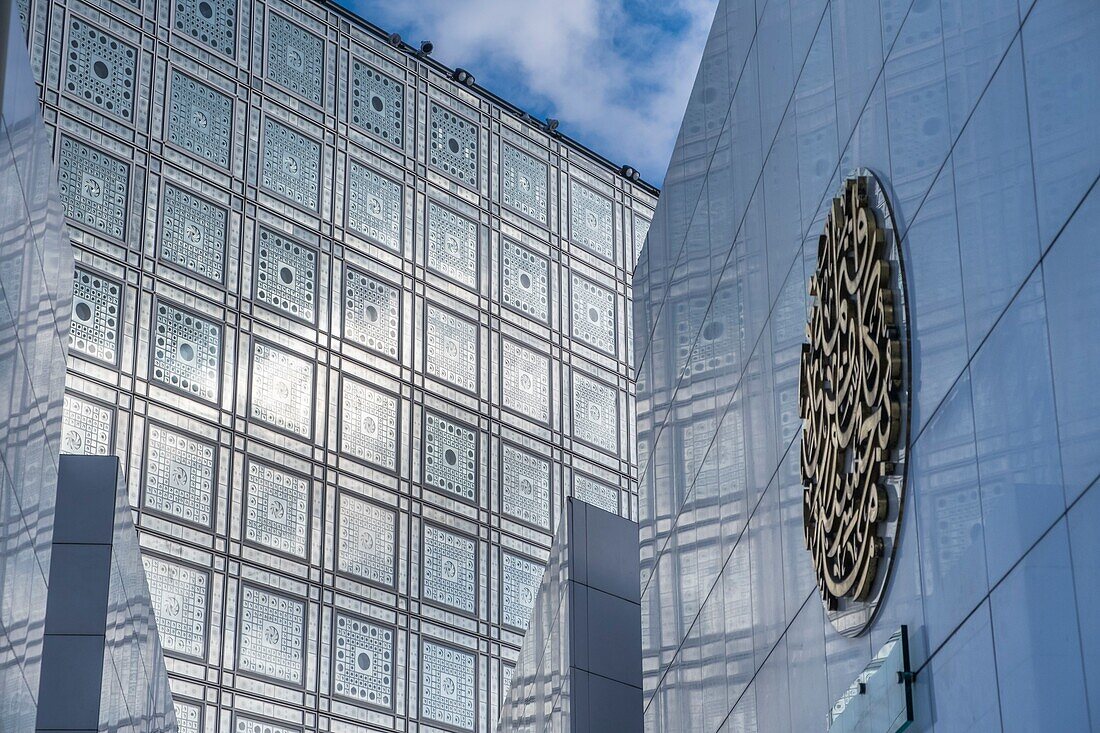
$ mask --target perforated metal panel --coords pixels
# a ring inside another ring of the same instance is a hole
[[[97,402],[66,393],[63,401],[62,453],[88,455],[109,455],[112,451],[114,415],[113,410]]]
[[[147,509],[205,527],[211,527],[216,463],[214,445],[151,422],[148,432],[148,443],[145,467],[144,505]]]
[[[278,469],[265,463],[248,461],[246,478],[244,536],[249,543],[273,549],[296,557],[306,558],[308,550],[308,535],[310,511],[310,486],[307,478]]]
[[[156,307],[152,351],[151,378],[155,381],[202,400],[213,402],[218,399],[221,351],[221,328],[218,324],[163,301],[158,301]]]
[[[470,288],[477,288],[478,227],[476,223],[440,206],[432,201],[428,202],[428,236],[427,259],[428,267],[453,280]]]
[[[362,703],[390,709],[393,705],[394,661],[394,630],[353,616],[338,613],[336,617],[333,647],[333,689],[336,694]]]
[[[503,624],[526,632],[534,607],[535,600],[544,569],[543,564],[506,552],[502,552],[502,596],[501,619]]]
[[[377,465],[389,470],[396,470],[397,462],[398,405],[395,397],[362,383],[345,377],[341,382],[341,405],[340,438],[341,451],[366,462]]]
[[[325,72],[323,39],[278,14],[270,13],[268,17],[267,50],[267,78],[318,106],[323,102]]]
[[[537,527],[550,530],[551,467],[549,461],[505,443],[502,450],[501,512]]]
[[[506,407],[541,423],[548,423],[550,416],[550,361],[549,357],[524,347],[508,339],[501,338],[501,351],[502,401]]]
[[[574,436],[592,445],[611,453],[618,452],[618,418],[616,390],[610,386],[574,371],[572,381],[572,411]]]
[[[173,5],[174,28],[189,37],[192,41],[232,58],[235,54],[237,30],[237,7],[236,0],[174,0]]]
[[[161,206],[161,235],[160,258],[220,284],[224,279],[225,252],[228,239],[227,231],[228,211],[224,208],[171,184],[165,184]]]
[[[636,262],[644,246],[649,229],[651,225],[651,221],[636,214],[633,217],[633,238],[634,260]]]
[[[477,326],[450,312],[429,304],[426,308],[426,332],[425,369],[428,374],[472,393],[477,392],[478,332]]]
[[[206,571],[172,562],[155,556],[143,555],[142,561],[145,571],[161,645],[167,653],[202,659],[206,656],[206,631],[209,588],[209,575]]]
[[[614,293],[574,273],[571,277],[571,336],[608,354],[615,354],[616,309]]]
[[[613,223],[612,216],[612,202],[574,179],[570,183],[570,237],[573,242],[609,261],[614,261]]]
[[[547,221],[547,189],[548,167],[546,163],[506,143],[502,143],[502,200],[504,204],[545,225]]]
[[[243,672],[251,673],[297,685],[302,683],[304,672],[305,606],[302,601],[245,584],[241,591],[241,607],[239,619],[239,643],[238,668]]]
[[[65,90],[85,103],[127,120],[132,120],[134,116],[134,104],[137,81],[138,52],[134,46],[72,15],[69,24],[65,68]]]
[[[399,354],[401,311],[401,295],[398,289],[389,284],[349,267],[345,274],[346,282],[344,292],[344,333],[347,340],[395,361]]]
[[[256,719],[249,717],[237,715],[235,718],[235,723],[234,730],[238,733],[302,733],[302,728],[298,727],[291,727],[277,724],[267,720]]]
[[[425,524],[423,532],[422,593],[425,600],[445,605],[470,614],[476,613],[477,593],[477,544],[475,540],[467,536],[448,531],[430,524]]]
[[[313,396],[313,363],[259,341],[254,341],[252,356],[252,378],[250,400],[250,413],[251,417],[283,430],[308,438],[312,435]]]
[[[476,659],[472,654],[425,639],[422,646],[421,665],[421,684],[422,718],[463,730],[474,731],[476,723],[475,705],[477,700],[476,677]]]
[[[176,718],[178,733],[201,733],[202,729],[202,713],[201,708],[197,705],[182,701],[177,696],[173,702],[174,710]]]
[[[121,286],[117,283],[87,270],[75,268],[73,282],[73,304],[69,338],[70,353],[74,352],[112,364],[117,362],[119,345],[119,322],[121,311]]]
[[[232,142],[233,102],[231,97],[178,71],[173,69],[170,87],[170,98],[167,127],[168,139],[174,144],[205,160],[223,168],[229,168]]]
[[[127,222],[127,205],[129,194],[129,165],[124,162],[69,137],[61,136],[58,164],[58,183],[60,198],[65,207],[67,217],[87,227],[117,239],[125,239]]]
[[[396,512],[371,502],[344,493],[340,495],[339,507],[337,561],[338,570],[378,585],[393,587],[395,582]]]
[[[424,483],[428,485],[473,503],[477,502],[477,434],[474,430],[431,413],[426,413],[424,420]]]
[[[397,147],[404,146],[404,130],[405,110],[404,97],[405,85],[387,75],[383,74],[357,58],[353,58],[350,84],[351,116],[352,124]]]
[[[476,188],[478,184],[479,133],[478,126],[470,120],[477,117],[473,110],[468,110],[469,118],[458,114],[448,108],[433,102],[430,104],[429,159],[431,165],[467,185]]]
[[[544,322],[549,319],[549,263],[545,258],[509,241],[504,241],[501,247],[501,299],[505,305],[537,321]]]
[[[355,161],[350,159],[347,191],[348,225],[350,229],[394,251],[400,251],[403,213],[403,188],[400,184]]]
[[[265,119],[263,129],[264,134],[261,186],[304,208],[314,212],[318,210],[320,193],[320,167],[321,145],[304,135],[270,119]]]
[[[575,473],[573,479],[573,496],[580,500],[614,514],[618,514],[619,510],[618,492],[615,488],[608,486],[582,474]]]
[[[256,299],[292,316],[311,323],[316,319],[317,270],[317,251],[285,235],[265,228],[260,228],[256,248],[256,280],[254,291]]]

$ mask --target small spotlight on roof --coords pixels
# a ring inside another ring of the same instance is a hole
[[[546,129],[550,132],[555,132],[559,126],[559,120],[552,118],[547,118],[546,123]]]
[[[633,180],[637,173],[631,166],[627,165],[623,165],[620,169],[620,174],[624,177]]]
[[[396,33],[391,33],[388,39],[391,44],[395,46],[400,47],[402,43],[402,39],[401,35],[395,32]]]
[[[472,87],[475,83],[475,77],[470,73],[464,69],[460,68],[456,68],[452,73],[452,78],[459,83],[465,85],[463,86]]]
[[[430,55],[434,48],[434,44],[429,40],[423,40],[420,44],[420,52],[425,55]]]

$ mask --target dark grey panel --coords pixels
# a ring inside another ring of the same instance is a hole
[[[54,539],[54,543],[76,543],[111,544],[114,523],[115,497],[119,464],[117,458],[102,456],[77,456],[61,455],[59,463],[59,471]]]
[[[39,693],[38,724],[40,728],[75,729],[97,729],[99,724],[101,681],[104,648],[102,636],[47,635],[43,646],[42,672]]]
[[[104,634],[110,576],[111,548],[107,545],[77,544],[55,544],[52,552],[50,582],[46,615],[49,634]]]
[[[638,536],[637,524],[625,522],[619,517],[589,506],[586,513],[587,519],[586,535],[587,539],[587,584],[635,603],[640,602]]]

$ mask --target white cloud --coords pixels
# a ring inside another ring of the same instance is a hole
[[[435,56],[448,65],[466,67],[489,89],[523,106],[509,86],[516,85],[530,100],[542,100],[550,113],[561,121],[561,130],[611,159],[637,167],[651,181],[659,183],[664,174],[718,0],[582,0],[404,0],[396,3],[349,0],[358,13],[387,29],[408,29],[420,35],[407,41],[433,40]]]

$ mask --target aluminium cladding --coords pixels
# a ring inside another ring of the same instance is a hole
[[[656,203],[654,188],[619,176],[618,168],[486,92],[457,85],[439,63],[394,47],[379,30],[334,5],[303,0],[28,0],[22,3],[78,264],[63,435],[65,452],[118,454],[124,462],[183,731],[331,731],[362,720],[377,729],[489,730],[509,679],[560,508],[571,494],[628,517],[637,517],[630,334],[630,276]]]

